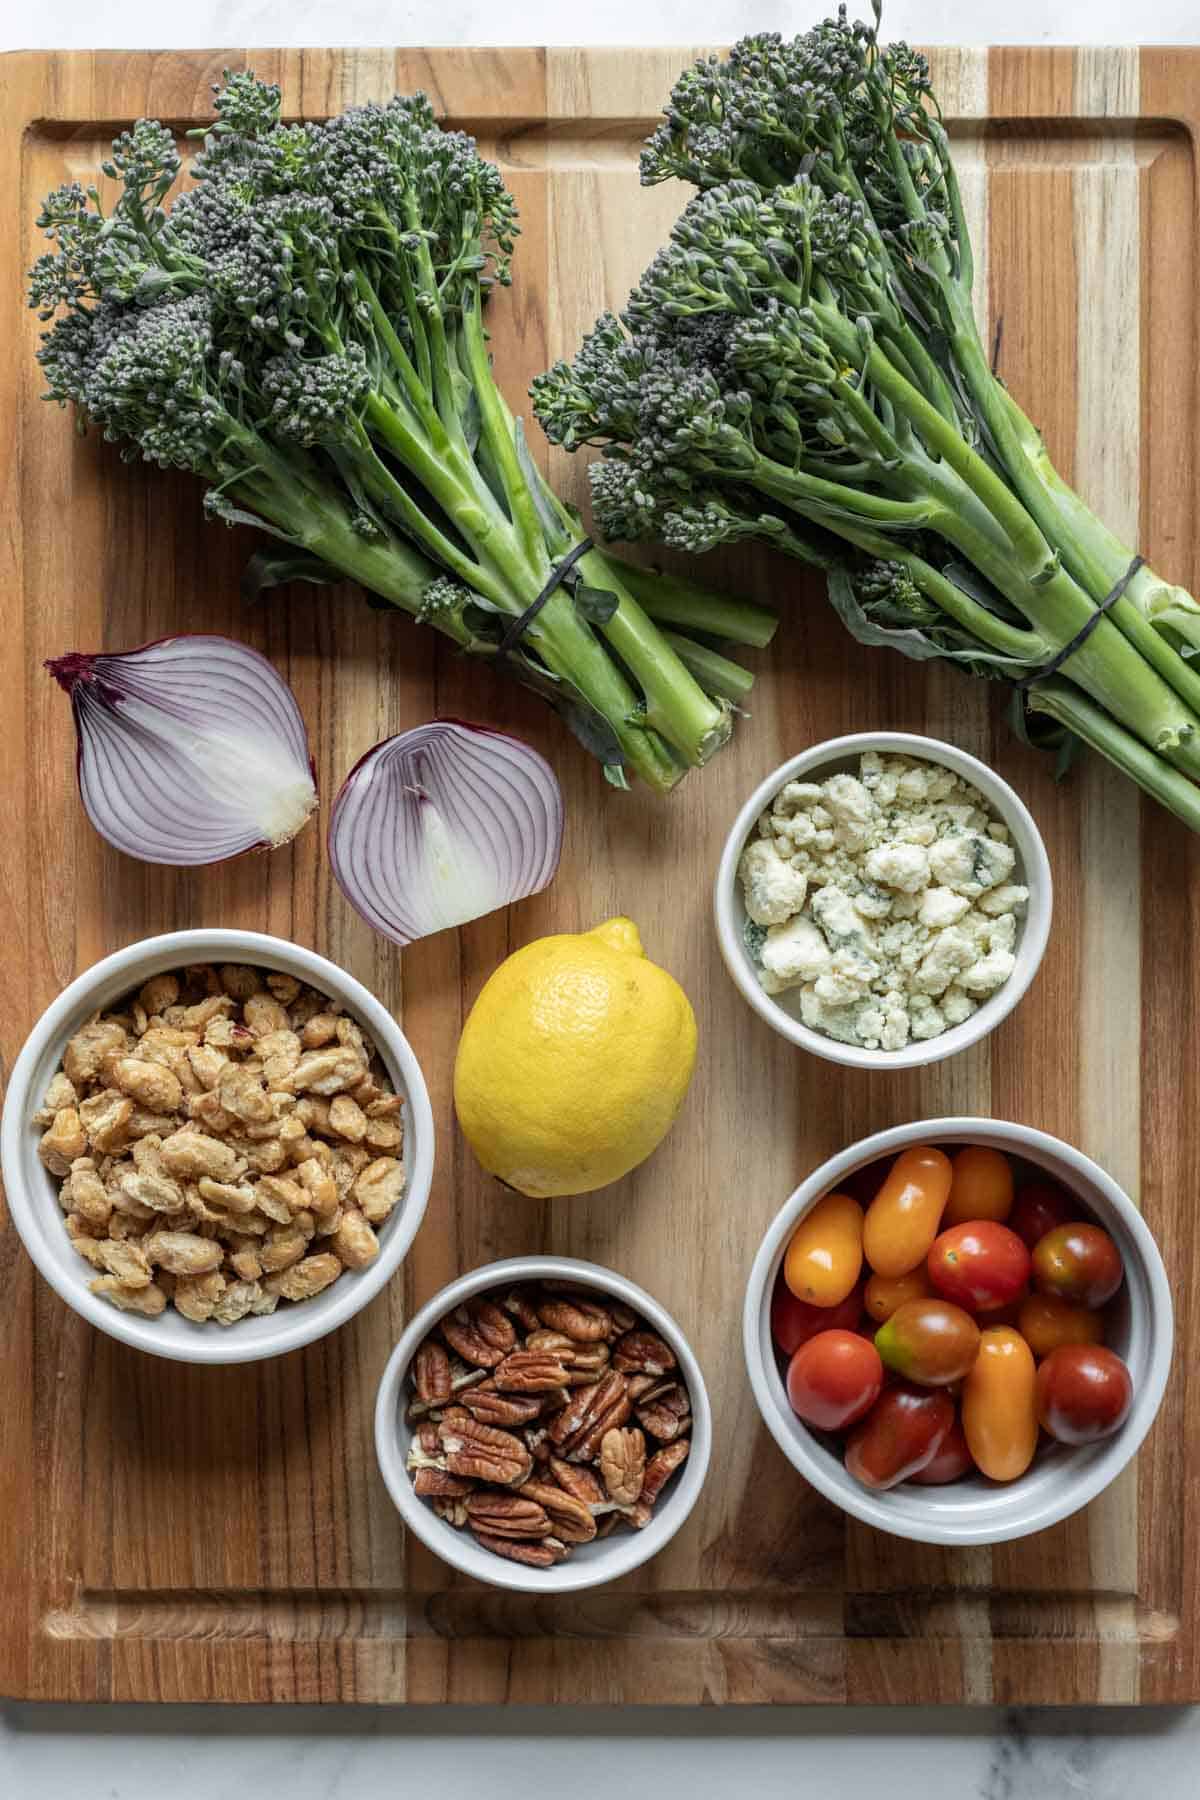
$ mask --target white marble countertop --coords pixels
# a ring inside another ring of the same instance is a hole
[[[1200,1709],[1002,1711],[924,1708],[687,1710],[667,1708],[365,1709],[0,1705],[0,1798],[16,1800],[235,1800],[282,1791],[292,1800],[341,1800],[374,1793],[521,1800],[529,1793],[562,1792],[574,1800],[607,1800],[653,1792],[657,1800],[788,1800],[817,1793],[922,1800],[932,1789],[965,1800],[1122,1800],[1138,1786],[1159,1800],[1195,1800],[1200,1791]],[[832,8],[833,0],[609,0],[599,0],[584,18],[554,0],[341,0],[335,14],[311,0],[191,0],[187,8],[163,8],[159,0],[129,0],[100,9],[86,0],[41,0],[37,8],[0,7],[0,48],[430,43],[497,44],[722,42],[750,29],[796,30]],[[1200,42],[1197,0],[1028,0],[887,0],[887,32],[929,43]]]

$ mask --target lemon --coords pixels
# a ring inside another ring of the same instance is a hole
[[[490,977],[465,1022],[456,1060],[454,1091],[459,1123],[483,1167],[523,1194],[546,1197],[585,1193],[616,1181],[648,1157],[666,1134],[684,1099],[694,1065],[697,1031],[691,1004],[675,979],[645,957],[636,925],[618,916],[582,934],[558,934],[539,939],[512,954]]]

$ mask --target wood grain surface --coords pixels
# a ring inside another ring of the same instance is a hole
[[[0,1238],[0,1692],[27,1697],[173,1700],[1130,1702],[1200,1700],[1200,1436],[1190,1347],[1200,1326],[1200,1241],[1192,1230],[1200,1141],[1184,1084],[1197,1031],[1200,845],[1099,763],[1055,785],[1049,765],[1013,741],[985,684],[854,646],[811,581],[786,561],[742,555],[717,572],[784,614],[735,745],[668,801],[614,793],[547,713],[406,620],[371,612],[354,591],[298,587],[245,610],[237,577],[252,538],[203,522],[197,483],[133,467],[40,401],[33,316],[22,311],[22,270],[36,252],[35,202],[62,178],[91,178],[110,133],[143,112],[186,127],[210,117],[209,82],[244,51],[14,55],[0,61],[0,189],[10,207],[0,247],[4,451],[0,458],[2,1046],[7,1067],[36,1016],[73,974],[116,947],[169,927],[218,923],[265,929],[316,947],[364,979],[401,1017],[429,1079],[441,1141],[429,1214],[401,1278],[348,1328],[308,1350],[247,1369],[199,1370],[143,1357],[90,1330],[42,1284],[7,1224]],[[957,1552],[909,1545],[850,1522],[801,1483],[757,1421],[741,1361],[742,1285],[764,1227],[795,1184],[825,1155],[869,1131],[920,1116],[972,1112],[1028,1121],[1080,1144],[1140,1198],[1173,1278],[1180,1346],[1161,1418],[1131,1472],[1085,1513],[1025,1543]],[[1059,466],[1162,571],[1195,585],[1199,51],[1007,50],[933,55],[977,238],[980,310],[1000,337],[1000,370],[1044,430]],[[119,648],[189,628],[230,632],[264,649],[293,685],[311,730],[326,801],[355,758],[380,736],[445,712],[505,725],[552,757],[568,799],[564,861],[549,894],[398,955],[341,902],[315,827],[285,851],[195,873],[148,868],[111,853],[85,823],[76,797],[70,710],[40,664],[66,648]],[[809,741],[884,726],[943,735],[989,760],[1029,801],[1052,853],[1057,905],[1051,947],[1036,987],[988,1043],[927,1071],[867,1076],[799,1055],[750,1014],[722,970],[710,924],[708,885],[731,816],[765,771]],[[453,1275],[505,1254],[542,1249],[592,1257],[644,1283],[684,1324],[704,1365],[716,1415],[712,1471],[691,1522],[660,1558],[614,1588],[548,1603],[477,1588],[406,1538],[375,1471],[369,1428],[375,1384],[408,1312]],[[510,398],[626,290],[668,228],[681,194],[636,188],[636,152],[688,51],[255,52],[295,117],[421,85],[503,165],[524,215],[514,288],[492,310],[498,372]],[[483,1177],[453,1129],[449,1072],[464,1010],[504,954],[545,930],[583,928],[618,910],[637,917],[649,953],[682,979],[699,1013],[702,1055],[687,1107],[666,1145],[637,1174],[594,1198],[545,1205],[508,1195]],[[550,454],[554,481],[581,498],[582,462]]]

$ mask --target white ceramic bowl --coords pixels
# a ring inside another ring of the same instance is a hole
[[[238,930],[201,929],[166,934],[130,945],[99,962],[69,985],[38,1020],[18,1057],[8,1087],[0,1135],[4,1183],[12,1220],[38,1269],[65,1302],[96,1327],[129,1345],[174,1360],[208,1365],[256,1361],[290,1351],[321,1338],[357,1313],[385,1286],[403,1262],[424,1214],[432,1175],[434,1151],[433,1119],[425,1083],[412,1049],[388,1012],[358,981],[316,953],[271,936]],[[366,1270],[344,1272],[329,1289],[304,1303],[281,1305],[274,1315],[247,1318],[230,1327],[189,1321],[170,1307],[156,1320],[122,1312],[87,1289],[96,1274],[70,1246],[57,1198],[58,1183],[37,1157],[40,1132],[31,1122],[68,1041],[86,1019],[142,985],[153,974],[200,962],[245,964],[287,973],[339,1001],[371,1035],[397,1092],[404,1096],[406,1191],[380,1232],[380,1254]]]
[[[1016,1006],[1034,978],[1047,946],[1052,909],[1052,877],[1043,841],[1029,811],[1012,788],[981,761],[946,742],[908,733],[860,733],[825,741],[793,757],[768,775],[743,806],[725,842],[714,886],[714,914],[721,951],[730,973],[745,999],[782,1037],[815,1054],[847,1066],[878,1070],[922,1066],[939,1061],[982,1039]],[[1018,858],[1013,879],[1029,887],[1029,905],[1018,925],[1014,972],[1003,986],[985,999],[967,1021],[932,1039],[911,1042],[899,1051],[872,1050],[840,1042],[803,1024],[799,1016],[799,988],[772,997],[763,990],[744,939],[746,914],[737,870],[742,851],[773,799],[790,779],[820,780],[842,771],[857,773],[860,755],[868,751],[902,755],[946,766],[976,787],[1008,829]]]
[[[634,1570],[658,1553],[687,1520],[703,1485],[711,1452],[711,1412],[703,1377],[691,1348],[675,1320],[640,1287],[613,1271],[585,1261],[547,1256],[509,1259],[482,1267],[447,1285],[412,1319],[389,1359],[378,1390],[375,1417],[376,1454],[387,1489],[406,1524],[426,1546],[459,1571],[491,1585],[524,1592],[561,1594],[600,1585]],[[568,1561],[544,1570],[509,1561],[479,1546],[468,1531],[454,1528],[435,1514],[430,1503],[416,1495],[405,1463],[413,1433],[404,1416],[410,1396],[407,1380],[410,1363],[420,1343],[446,1314],[463,1301],[487,1290],[548,1278],[569,1281],[580,1288],[620,1301],[640,1314],[672,1348],[692,1403],[691,1452],[661,1494],[650,1522],[641,1532],[618,1530],[606,1538],[574,1548]]]
[[[1029,1535],[1075,1513],[1105,1489],[1132,1458],[1156,1417],[1172,1360],[1173,1313],[1170,1292],[1158,1246],[1132,1201],[1097,1164],[1061,1140],[1021,1125],[985,1119],[951,1118],[914,1123],[881,1132],[832,1157],[800,1186],[777,1215],[758,1250],[747,1288],[743,1321],[744,1352],[755,1398],[770,1432],[796,1470],[829,1499],[860,1520],[906,1539],[945,1545],[991,1544]],[[1083,1202],[1081,1208],[1113,1236],[1124,1260],[1125,1280],[1113,1310],[1114,1327],[1106,1341],[1127,1363],[1133,1382],[1133,1403],[1127,1419],[1114,1436],[1088,1447],[1041,1447],[1029,1471],[1011,1484],[994,1484],[978,1473],[939,1489],[907,1483],[877,1494],[848,1475],[839,1456],[797,1418],[789,1405],[771,1336],[770,1305],[776,1278],[795,1225],[819,1198],[864,1166],[920,1143],[989,1145],[1044,1171]]]

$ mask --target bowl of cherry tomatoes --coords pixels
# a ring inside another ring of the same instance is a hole
[[[1135,1454],[1158,1412],[1170,1367],[1173,1327],[1170,1291],[1160,1252],[1136,1206],[1104,1170],[1069,1144],[1023,1125],[959,1117],[915,1123],[879,1133],[832,1157],[795,1191],[767,1232],[750,1275],[744,1313],[744,1349],[755,1398],[769,1430],[794,1467],[819,1491],[860,1520],[905,1538],[946,1545],[997,1543],[1042,1530],[1081,1508],[1107,1487]]]

